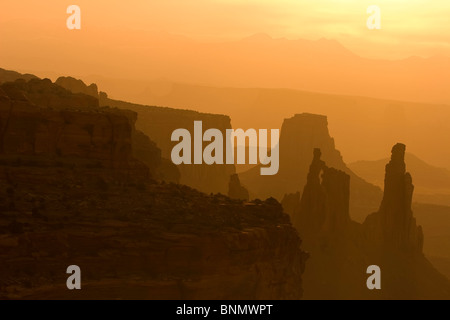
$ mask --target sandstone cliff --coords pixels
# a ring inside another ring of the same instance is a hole
[[[171,160],[171,149],[177,144],[171,141],[171,135],[174,130],[181,128],[188,129],[193,136],[193,127],[194,121],[202,121],[204,129],[215,128],[220,130],[225,134],[225,130],[231,128],[231,120],[228,116],[199,113],[194,111],[139,105],[111,99],[103,92],[98,93],[98,87],[94,84],[87,86],[83,81],[68,77],[61,77],[55,83],[74,93],[82,93],[99,98],[100,105],[105,106],[110,106],[126,110],[132,110],[138,114],[136,127],[151,139],[161,151],[161,159],[159,167],[153,171],[153,175],[158,179],[187,185],[207,193],[219,193],[226,194],[228,190],[229,175],[236,173],[234,165],[186,165],[174,166]],[[141,150],[137,156],[142,155],[143,148],[138,148]]]
[[[303,293],[302,280],[307,255],[301,249],[301,240],[278,202],[272,199],[247,203],[220,195],[209,196],[182,185],[158,183],[150,179],[148,171],[164,165],[160,149],[143,133],[133,128],[138,115],[131,111],[99,107],[97,98],[80,93],[74,94],[47,80],[18,81],[0,85],[0,299],[300,299]],[[77,292],[66,290],[67,266],[76,264],[82,269],[82,290]],[[215,176],[199,168],[202,178],[212,180]],[[193,119],[176,120],[172,125]],[[178,171],[170,171],[176,181]]]
[[[48,80],[30,80],[28,83],[22,80],[1,85],[0,98],[0,155],[5,159],[24,159],[35,156],[40,159],[41,164],[57,158],[69,160],[73,163],[76,158],[81,162],[88,162],[92,166],[99,166],[113,168],[124,173],[134,171],[143,178],[148,177],[148,169],[133,158],[132,151],[132,135],[134,124],[129,119],[129,115],[106,108],[99,108],[97,103],[89,96],[73,94],[53,84]]]
[[[55,84],[48,79],[41,80],[33,77],[31,81],[25,81],[23,76],[16,81],[3,84],[1,89],[5,98],[14,101],[15,106],[20,100],[25,106],[29,104],[33,107],[24,106],[27,111],[33,108],[48,109],[48,113],[41,121],[48,121],[44,118],[52,113],[56,114],[60,112],[64,121],[64,126],[53,124],[58,128],[54,130],[59,130],[54,137],[59,145],[64,144],[64,139],[57,136],[78,126],[77,138],[64,147],[70,149],[81,148],[85,151],[82,155],[79,151],[72,150],[70,155],[76,154],[81,157],[98,157],[94,155],[87,155],[93,147],[92,143],[99,143],[98,139],[103,139],[104,148],[108,148],[107,144],[115,144],[112,134],[119,135],[124,132],[129,136],[125,146],[120,144],[115,146],[126,153],[133,152],[126,156],[130,162],[132,157],[144,163],[148,168],[152,178],[169,182],[179,182],[180,174],[176,166],[167,160],[161,158],[161,150],[144,133],[134,128],[138,117],[134,111],[105,107],[99,108],[97,87],[94,83],[87,87],[82,81],[69,77],[60,77]],[[90,146],[86,144],[86,139],[91,139],[92,134],[92,142]],[[61,151],[58,145],[56,152],[60,156]],[[121,124],[119,129],[117,122],[120,118]],[[44,111],[39,111],[38,118]],[[70,117],[69,121],[64,117]],[[69,123],[75,120],[75,124]],[[78,137],[81,141],[75,141]],[[74,148],[73,144],[77,144]]]
[[[28,81],[20,79],[13,82],[3,83],[2,88],[8,95],[11,99],[18,100],[26,100],[40,107],[57,109],[68,108],[80,110],[91,110],[99,107],[98,99],[84,94],[78,93],[75,94],[53,83],[48,79],[32,79]]]
[[[136,124],[137,128],[146,134],[151,140],[155,142],[162,152],[162,157],[170,161],[171,157],[171,152],[176,143],[171,141],[172,132],[177,129],[182,128],[189,130],[193,137],[193,131],[194,121],[203,121],[203,130],[215,128],[223,132],[224,136],[226,129],[231,129],[231,121],[229,116],[200,113],[193,111],[140,105],[109,99],[100,99],[100,104],[135,111],[138,115],[138,119]],[[218,193],[227,194],[228,190],[229,176],[235,173],[235,165],[204,165],[182,165],[178,166],[180,173],[180,183],[197,189],[206,193]]]
[[[243,184],[247,186],[252,194],[256,197],[265,198],[272,196],[281,200],[285,194],[295,193],[302,190],[305,184],[309,166],[313,158],[311,150],[319,148],[322,154],[322,158],[328,165],[344,172],[351,177],[351,187],[350,211],[353,218],[362,221],[368,213],[376,210],[383,194],[379,188],[368,183],[354,174],[345,164],[340,153],[335,147],[334,139],[330,135],[328,129],[327,116],[308,114],[298,114],[293,117],[285,120],[281,129],[279,146],[280,154],[280,169],[278,175],[269,177],[259,175],[259,167],[255,168],[239,175]]]
[[[185,186],[170,184],[118,185],[107,183],[97,186],[91,183],[84,170],[67,168],[31,168],[24,166],[0,166],[0,182],[0,299],[300,299],[302,295],[302,276],[307,256],[301,249],[301,240],[277,201],[244,203],[222,196],[208,196]],[[66,290],[66,267],[74,264],[80,266],[82,273],[82,290],[77,292]]]

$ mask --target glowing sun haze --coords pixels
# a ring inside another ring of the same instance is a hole
[[[71,4],[78,4],[82,10],[82,29],[99,28],[124,31],[129,30],[164,31],[206,41],[219,41],[242,38],[257,33],[266,33],[273,37],[284,37],[290,39],[302,38],[316,40],[324,37],[337,40],[349,49],[362,56],[389,59],[402,58],[416,55],[426,57],[437,55],[450,55],[450,1],[446,0],[278,0],[145,0],[109,1],[103,0],[89,1],[23,0],[19,1],[3,1],[0,13],[0,23],[20,20],[22,26],[30,28],[31,35],[35,26],[53,28],[60,24],[64,27],[65,9]],[[366,28],[367,15],[366,10],[369,5],[377,5],[381,8],[382,18],[382,30],[371,31]],[[89,32],[84,35],[89,38]]]

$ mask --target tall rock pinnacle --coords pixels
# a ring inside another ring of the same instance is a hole
[[[321,160],[321,150],[316,148],[313,154],[313,160],[310,166],[306,184],[303,192],[298,211],[294,213],[293,222],[302,235],[305,239],[314,238],[321,234],[328,234],[344,230],[350,221],[349,210],[350,186],[350,176],[344,172],[336,169],[327,167],[324,161]]]
[[[379,211],[367,218],[364,224],[368,230],[369,238],[382,237],[384,244],[390,247],[404,250],[405,249],[418,252],[422,252],[423,244],[423,237],[422,228],[416,225],[416,221],[411,208],[414,188],[411,175],[406,170],[405,158],[406,146],[400,143],[393,146],[391,160],[386,166],[384,196]]]

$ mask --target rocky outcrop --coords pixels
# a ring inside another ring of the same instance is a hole
[[[307,256],[301,249],[301,240],[278,202],[274,199],[244,203],[221,195],[209,196],[182,185],[159,183],[149,179],[148,169],[173,168],[165,165],[159,148],[143,133],[133,128],[137,117],[135,112],[101,107],[91,103],[95,98],[82,94],[74,94],[46,80],[25,81],[0,85],[0,299],[298,299],[303,296],[302,279]],[[80,266],[82,273],[82,290],[75,293],[66,288],[67,267],[74,264]],[[214,182],[215,175],[205,177]]]
[[[161,150],[144,133],[134,128],[138,117],[134,111],[104,107],[100,108],[95,94],[89,95],[73,92],[71,90],[89,93],[93,87],[88,87],[81,81],[69,77],[59,79],[61,84],[65,84],[70,90],[63,88],[47,79],[42,80],[36,79],[27,82],[20,80],[13,83],[5,83],[0,88],[0,98],[3,97],[3,111],[12,102],[14,106],[13,118],[23,122],[31,118],[32,125],[24,124],[29,132],[39,126],[38,142],[51,150],[44,152],[38,148],[37,153],[55,156],[73,156],[101,161],[102,165],[117,167],[127,167],[131,162],[136,167],[136,159],[143,163],[148,167],[151,177],[157,180],[169,182],[179,182],[180,176],[178,168],[170,162],[161,158]],[[46,137],[40,137],[42,130],[50,130],[48,134],[53,136],[54,143],[45,143]],[[116,148],[114,159],[107,162],[107,149]],[[35,138],[34,133],[29,133],[29,138],[33,147]],[[121,164],[117,163],[117,158],[123,159]],[[66,135],[73,136],[72,142]],[[25,113],[16,114],[19,109]],[[50,125],[52,129],[45,128]],[[100,152],[104,154],[93,154]],[[23,108],[19,108],[20,103]],[[14,144],[13,140],[9,142]]]
[[[157,170],[161,165],[161,150],[157,147],[155,143],[148,138],[145,134],[138,130],[133,130],[132,137],[132,144],[133,156],[141,161],[149,167],[152,178],[157,176]]]
[[[189,130],[193,136],[194,121],[202,121],[204,131],[213,128],[219,129],[225,137],[226,129],[231,129],[231,119],[227,116],[201,113],[193,111],[140,105],[105,98],[100,100],[100,104],[135,111],[138,115],[138,119],[136,124],[137,128],[146,134],[161,149],[163,158],[171,162],[171,152],[176,143],[171,141],[172,132],[177,129],[183,128]],[[228,190],[229,176],[235,173],[235,165],[182,165],[178,166],[180,174],[180,183],[195,188],[200,191],[207,193],[218,193],[227,194]]]
[[[82,80],[76,79],[72,77],[59,77],[55,82],[55,84],[60,86],[72,92],[73,93],[80,93],[91,96],[97,98],[99,98],[99,94],[97,85],[93,83],[91,85],[87,86]]]
[[[228,196],[233,199],[248,201],[249,199],[249,194],[247,189],[241,185],[238,174],[234,174],[230,176],[229,188],[228,192]]]
[[[343,172],[333,168],[328,168],[323,160],[321,160],[321,149],[315,149],[313,158],[307,178],[307,182],[304,189],[298,208],[293,215],[293,223],[299,231],[301,235],[308,239],[316,238],[324,234],[332,234],[347,229],[350,221],[349,210],[350,188],[350,176]]]
[[[4,82],[13,82],[19,79],[23,79],[27,81],[31,80],[32,79],[37,79],[39,78],[34,75],[30,74],[23,74],[13,71],[0,68],[0,84]]]
[[[322,177],[322,185],[327,195],[327,212],[325,220],[324,229],[323,227],[324,232],[345,232],[348,228],[351,220],[349,211],[350,197],[350,176],[345,172],[332,168],[325,168]]]
[[[384,248],[412,251],[422,253],[424,240],[422,228],[417,225],[411,208],[414,188],[411,175],[406,171],[405,156],[406,146],[403,144],[398,144],[393,147],[390,161],[386,166],[384,196],[379,211],[369,216],[364,223],[365,232],[370,242],[382,242]]]
[[[377,187],[368,183],[354,174],[345,164],[340,153],[335,147],[334,139],[329,135],[327,117],[325,116],[304,113],[285,120],[281,130],[279,146],[280,150],[280,167],[279,172],[275,177],[260,176],[258,167],[239,175],[242,183],[246,185],[250,192],[260,198],[266,198],[270,196],[281,199],[287,194],[295,193],[302,190],[305,185],[309,166],[313,160],[312,149],[319,148],[322,154],[322,158],[328,166],[343,171],[351,177],[352,183],[350,187],[352,196],[350,201],[351,215],[362,221],[368,212],[372,212],[377,209],[382,196],[381,190]]]
[[[161,181],[179,183],[180,179],[180,174],[178,168],[171,162],[161,157],[161,150],[157,147],[156,143],[151,140],[142,132],[138,130],[134,130],[132,136],[132,140],[133,156],[144,163],[149,168],[152,178]]]
[[[0,278],[0,299],[258,299],[300,299],[303,293],[302,278],[307,256],[301,249],[301,240],[279,204],[273,200],[243,204],[223,196],[208,196],[185,186],[169,184],[145,184],[141,186],[106,184],[100,189],[88,182],[82,171],[75,175],[70,168],[41,168],[52,181],[26,179],[15,185],[15,178],[23,173],[23,168],[9,166],[9,178],[0,174]],[[74,264],[80,266],[82,273],[82,290],[75,293],[66,289],[67,267]],[[77,187],[62,187],[64,183],[72,184],[72,180]],[[6,169],[0,164],[0,172]]]
[[[293,218],[295,212],[299,211],[299,206],[301,198],[301,196],[300,192],[298,192],[294,194],[286,194],[281,202],[282,205],[285,212],[290,215],[291,219]]]
[[[98,87],[94,84],[87,86],[83,81],[69,77],[60,77],[54,85],[46,78],[44,85],[37,82],[29,83],[23,80],[21,91],[27,91],[27,99],[38,105],[45,107],[57,108],[61,106],[74,107],[81,110],[86,108],[91,109],[99,105],[134,111],[127,116],[133,121],[137,119],[136,128],[149,137],[151,141],[156,143],[156,147],[161,151],[160,167],[154,168],[150,166],[155,162],[149,159],[149,150],[144,151],[142,146],[133,145],[140,150],[134,155],[149,166],[153,177],[159,180],[182,183],[207,193],[218,193],[227,194],[230,175],[235,173],[235,165],[186,165],[174,166],[171,160],[171,151],[175,144],[171,139],[171,135],[174,130],[181,128],[185,128],[193,132],[194,121],[202,121],[204,130],[215,128],[220,130],[225,134],[226,129],[231,129],[231,121],[229,116],[200,113],[193,111],[140,105],[109,99],[106,93],[102,92],[98,93]],[[49,92],[54,98],[48,99]],[[141,138],[139,141],[146,142]],[[43,94],[38,93],[44,90]]]
[[[98,101],[91,97],[80,94],[73,94],[47,80],[34,80],[27,82],[21,80],[1,85],[0,100],[0,155],[6,159],[25,159],[29,157],[39,157],[41,165],[56,158],[69,159],[73,163],[75,159],[84,165],[112,168],[119,171],[128,172],[139,175],[143,178],[148,177],[148,169],[133,158],[132,145],[132,135],[134,128],[133,115],[122,111],[98,107]]]
[[[75,94],[53,83],[48,79],[33,79],[28,82],[22,79],[2,84],[2,89],[6,92],[11,99],[15,100],[28,101],[40,107],[57,109],[68,108],[80,110],[91,110],[99,107],[98,99],[81,93]]]
[[[385,192],[379,211],[369,216],[362,225],[351,220],[349,214],[350,176],[344,172],[330,167],[321,159],[320,149],[315,150],[303,193],[298,203],[289,203],[290,208],[294,207],[293,222],[303,240],[303,247],[312,255],[304,276],[305,298],[312,299],[448,299],[450,295],[450,282],[442,275],[434,269],[422,253],[423,235],[421,228],[417,226],[411,210],[413,188],[411,176],[407,173],[404,160],[405,146],[399,143],[392,149],[392,159],[386,167]],[[382,290],[378,291],[367,290],[365,272],[370,265],[378,265],[382,271]],[[295,199],[292,194],[285,199]]]

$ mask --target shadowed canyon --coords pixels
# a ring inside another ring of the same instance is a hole
[[[340,130],[331,130],[335,113],[305,111],[292,113],[282,123],[279,146],[281,168],[276,176],[260,176],[258,166],[237,171],[235,165],[174,165],[169,158],[174,144],[169,137],[176,128],[187,128],[192,131],[194,121],[203,121],[204,128],[217,128],[222,132],[233,127],[233,116],[196,111],[144,105],[112,99],[95,84],[88,85],[72,77],[61,77],[54,81],[0,69],[0,298],[5,299],[284,299],[450,299],[450,265],[448,224],[450,216],[446,201],[437,201],[435,194],[447,194],[447,170],[429,164],[406,152],[408,143],[400,140],[383,145],[384,149],[392,148],[381,161],[345,162],[345,155],[339,151]],[[66,275],[62,270],[75,262],[83,269],[83,290],[69,295],[65,285]],[[382,271],[382,290],[368,290],[366,269],[371,265],[379,265]]]

